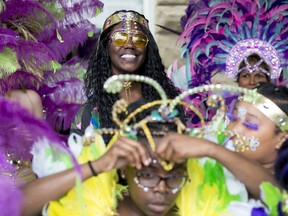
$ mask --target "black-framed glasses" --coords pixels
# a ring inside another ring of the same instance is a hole
[[[126,30],[124,31],[120,29],[121,30],[117,29],[119,30],[114,31],[111,35],[112,40],[114,45],[117,46],[125,46],[128,42],[131,36],[132,40],[132,44],[133,43],[135,47],[140,48],[145,48],[147,45],[149,40],[148,39],[146,35],[137,31],[132,31],[128,33]]]
[[[162,180],[165,181],[166,186],[173,192],[171,193],[175,193],[177,192],[184,186],[188,179],[188,175],[186,174],[174,173],[164,177],[150,172],[144,172],[136,171],[136,177],[134,178],[134,182],[141,188],[145,191],[147,191],[151,188],[153,188],[157,186]]]

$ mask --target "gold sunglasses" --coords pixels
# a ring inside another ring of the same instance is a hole
[[[138,48],[145,48],[147,45],[149,40],[148,39],[146,35],[137,31],[131,31],[129,34],[127,31],[119,30],[115,30],[111,35],[112,40],[114,45],[117,46],[124,46],[128,43],[130,36],[132,39],[133,45]]]

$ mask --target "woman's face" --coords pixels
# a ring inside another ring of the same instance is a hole
[[[228,126],[228,129],[239,133],[240,135],[250,139],[252,144],[258,145],[255,151],[253,151],[250,149],[241,153],[251,159],[252,159],[257,161],[264,166],[274,162],[277,155],[277,151],[276,147],[282,144],[282,133],[275,133],[276,127],[274,123],[260,111],[251,104],[246,102],[238,102],[235,107],[234,114],[237,119],[233,121],[231,120]],[[257,128],[256,130],[255,125]]]
[[[130,208],[140,215],[154,216],[164,216],[171,212],[174,205],[179,192],[179,190],[172,192],[171,188],[167,185],[167,180],[159,179],[159,183],[155,185],[157,186],[147,188],[147,192],[143,187],[148,185],[152,178],[155,178],[155,176],[159,176],[163,178],[168,177],[170,178],[169,185],[174,182],[185,182],[186,172],[186,164],[181,164],[175,165],[173,169],[169,171],[165,171],[158,163],[156,164],[152,163],[149,167],[142,167],[142,170],[137,170],[131,167],[126,167],[126,176],[129,188],[130,198]]]
[[[238,84],[240,88],[241,87],[252,89],[256,87],[258,83],[262,82],[267,83],[269,82],[267,78],[266,74],[265,74],[261,72],[256,72],[250,73],[249,71],[245,71],[240,72],[238,80]]]
[[[113,27],[111,34],[108,44],[108,52],[111,62],[111,67],[112,73],[113,75],[122,74],[138,74],[141,72],[139,71],[145,60],[146,54],[147,46],[143,48],[139,48],[134,45],[132,41],[131,34],[130,35],[128,42],[123,46],[116,46],[113,42],[112,35],[116,30],[123,29],[122,27],[122,23],[120,23]],[[139,32],[137,33],[143,34],[139,25],[137,25],[137,29],[136,30],[135,26],[133,22],[131,22],[131,29],[130,29],[132,32],[137,30]]]

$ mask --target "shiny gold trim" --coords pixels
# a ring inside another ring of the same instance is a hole
[[[149,23],[149,21],[142,16],[136,13],[132,12],[119,12],[119,13],[112,15],[105,20],[102,31],[106,30],[108,28],[113,25],[123,21],[127,22],[128,21],[133,21],[138,23],[144,26],[148,29],[149,29],[148,21]]]
[[[267,98],[262,95],[259,94],[259,96],[254,98],[255,99],[251,101],[249,98],[243,97],[243,101],[247,102],[252,103],[254,107],[255,107],[260,111],[267,117],[271,120],[284,132],[284,131],[288,131],[288,118],[287,116],[274,102]]]

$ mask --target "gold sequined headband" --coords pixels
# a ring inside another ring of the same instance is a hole
[[[247,95],[244,95],[242,99],[245,102],[251,103],[255,107],[260,111],[267,117],[271,120],[279,127],[282,132],[288,131],[288,118],[287,116],[274,102],[260,94],[257,94],[252,98]]]
[[[135,12],[130,11],[128,12],[120,12],[112,15],[105,20],[102,31],[103,31],[117,23],[123,22],[123,29],[128,24],[126,23],[132,21],[140,24],[144,26],[148,29],[149,29],[148,21],[149,23],[149,21],[139,14]],[[129,23],[128,25],[130,25]]]

